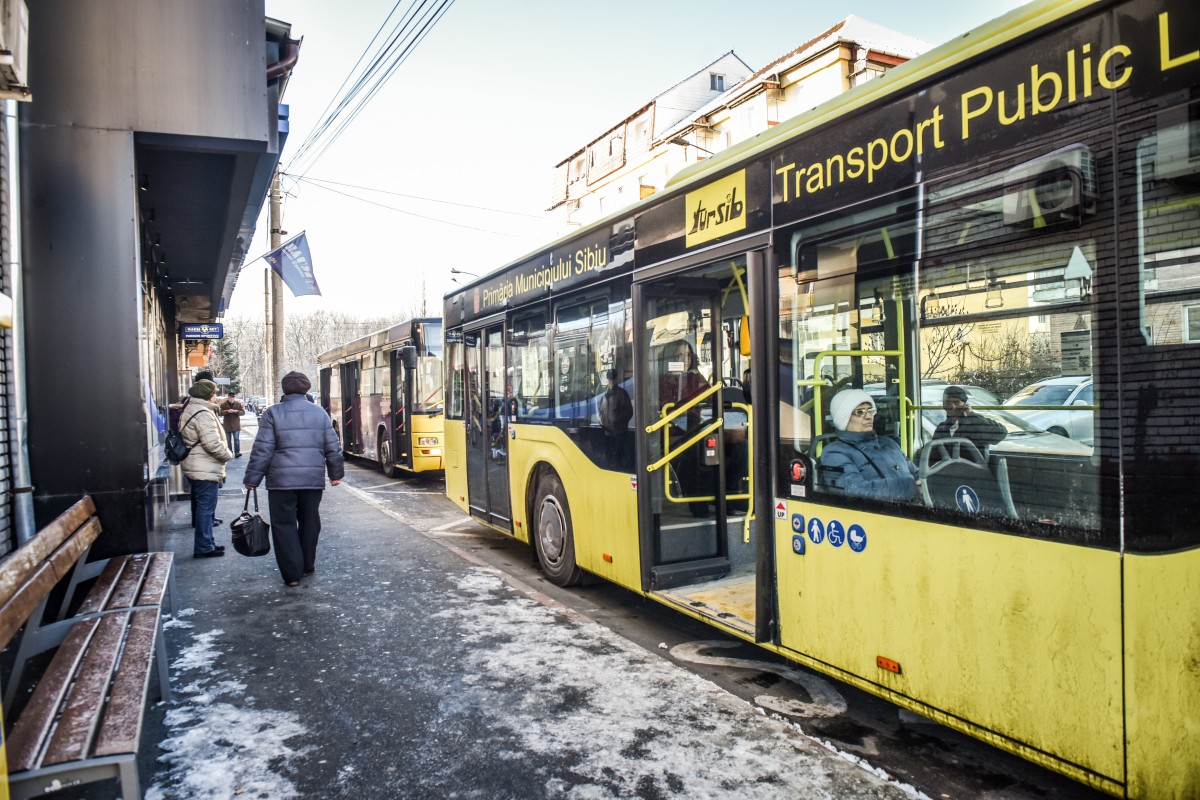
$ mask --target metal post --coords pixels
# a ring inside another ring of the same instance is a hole
[[[269,399],[271,395],[270,388],[272,384],[271,368],[272,364],[271,350],[272,340],[270,277],[273,271],[264,260],[264,332],[263,397]]]
[[[276,385],[283,373],[284,338],[283,282],[280,275],[270,270],[272,290],[272,341],[271,346],[272,368],[267,387],[267,395],[268,401],[277,394]],[[280,246],[282,238],[281,199],[279,173],[277,168],[272,178],[270,201],[271,231],[271,249],[274,250]]]
[[[13,493],[14,529],[18,545],[31,540],[36,532],[33,507],[32,488],[28,449],[28,416],[25,343],[24,279],[21,255],[22,240],[19,158],[19,130],[16,101],[3,101],[6,151],[4,168],[8,173],[8,233],[9,251],[4,254],[4,272],[13,303],[11,398],[12,406],[9,427]]]

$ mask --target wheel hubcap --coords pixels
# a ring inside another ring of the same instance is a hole
[[[565,516],[556,498],[550,496],[543,500],[538,522],[538,532],[543,556],[551,563],[556,563],[561,559],[563,550],[565,534]]]

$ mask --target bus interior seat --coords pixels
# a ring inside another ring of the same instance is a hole
[[[1008,482],[1007,463],[1002,459],[998,459],[996,474],[988,467],[987,459],[970,439],[958,437],[935,439],[922,448],[918,465],[921,482],[921,494],[926,506],[932,508],[958,509],[966,513],[1016,518]]]
[[[725,407],[729,407],[733,403],[745,404],[746,403],[744,390],[736,386],[727,386],[722,388],[721,392],[722,396],[722,401]]]
[[[837,433],[826,433],[814,437],[811,439],[807,456],[809,463],[809,471],[812,477],[812,489],[817,490],[822,488],[823,482],[819,458],[821,450],[824,445],[837,439]]]

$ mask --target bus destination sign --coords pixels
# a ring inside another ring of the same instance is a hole
[[[184,340],[214,340],[223,338],[223,325],[220,323],[184,323],[180,325],[180,338]]]

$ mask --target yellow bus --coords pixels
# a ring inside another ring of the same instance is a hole
[[[319,402],[331,416],[346,455],[375,461],[389,478],[443,470],[443,343],[441,319],[425,318],[404,322],[356,339],[318,356]]]
[[[679,174],[665,191],[498,269],[446,297],[446,492],[472,517],[531,545],[548,580],[569,587],[588,573],[615,582],[732,634],[1119,797],[1196,797],[1200,777],[1200,424],[1200,5],[1182,0],[1093,2],[1055,0],[1030,4]]]

